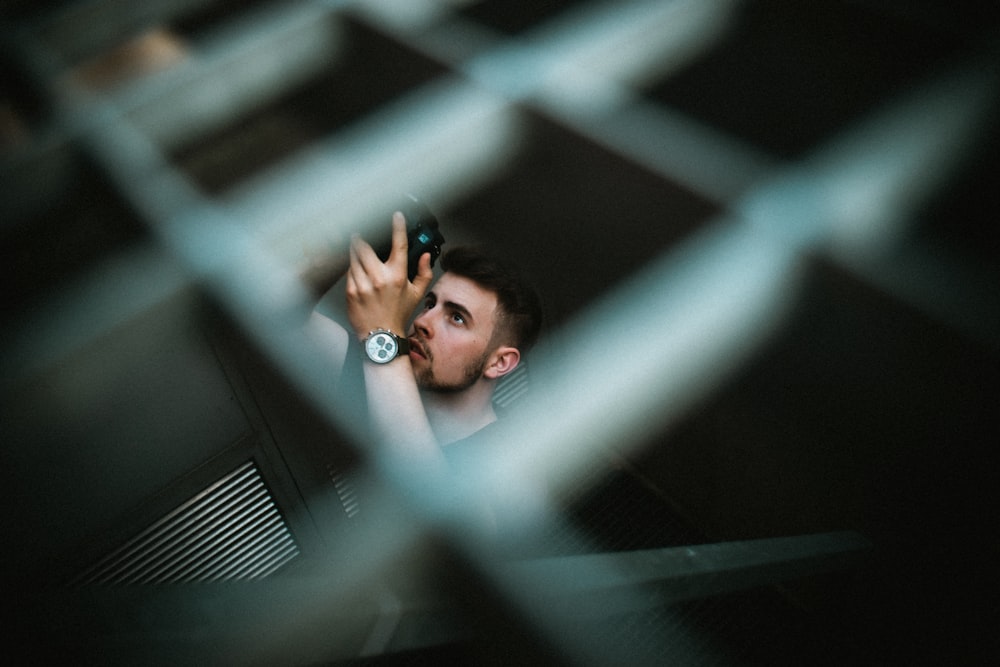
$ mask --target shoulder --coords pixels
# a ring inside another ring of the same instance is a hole
[[[499,430],[500,421],[494,421],[472,434],[462,439],[443,446],[442,450],[448,462],[453,465],[462,465],[470,462],[470,460],[481,454],[493,439]]]

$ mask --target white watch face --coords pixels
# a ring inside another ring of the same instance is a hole
[[[379,363],[387,363],[396,357],[398,352],[398,344],[394,337],[387,333],[377,332],[368,337],[365,342],[365,348],[367,356],[374,362]]]

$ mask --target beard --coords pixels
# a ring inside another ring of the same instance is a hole
[[[427,357],[428,365],[417,372],[415,377],[419,390],[438,393],[458,393],[474,385],[483,374],[489,354],[485,353],[479,358],[466,365],[461,376],[457,381],[449,382],[442,381],[435,376],[433,365],[433,355],[422,346]]]

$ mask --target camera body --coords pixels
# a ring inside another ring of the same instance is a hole
[[[445,243],[445,239],[439,229],[439,224],[433,213],[418,199],[411,195],[407,195],[407,199],[399,209],[403,214],[406,220],[408,247],[408,279],[412,281],[417,273],[419,260],[423,253],[430,253],[432,268],[441,252],[441,246]],[[391,238],[374,247],[377,255],[382,262],[386,261],[391,251]]]

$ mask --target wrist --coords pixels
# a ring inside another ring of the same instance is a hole
[[[391,330],[383,328],[376,328],[361,337],[362,351],[367,359],[377,364],[385,364],[401,357],[408,357],[409,351],[409,340],[404,336],[398,335]]]

